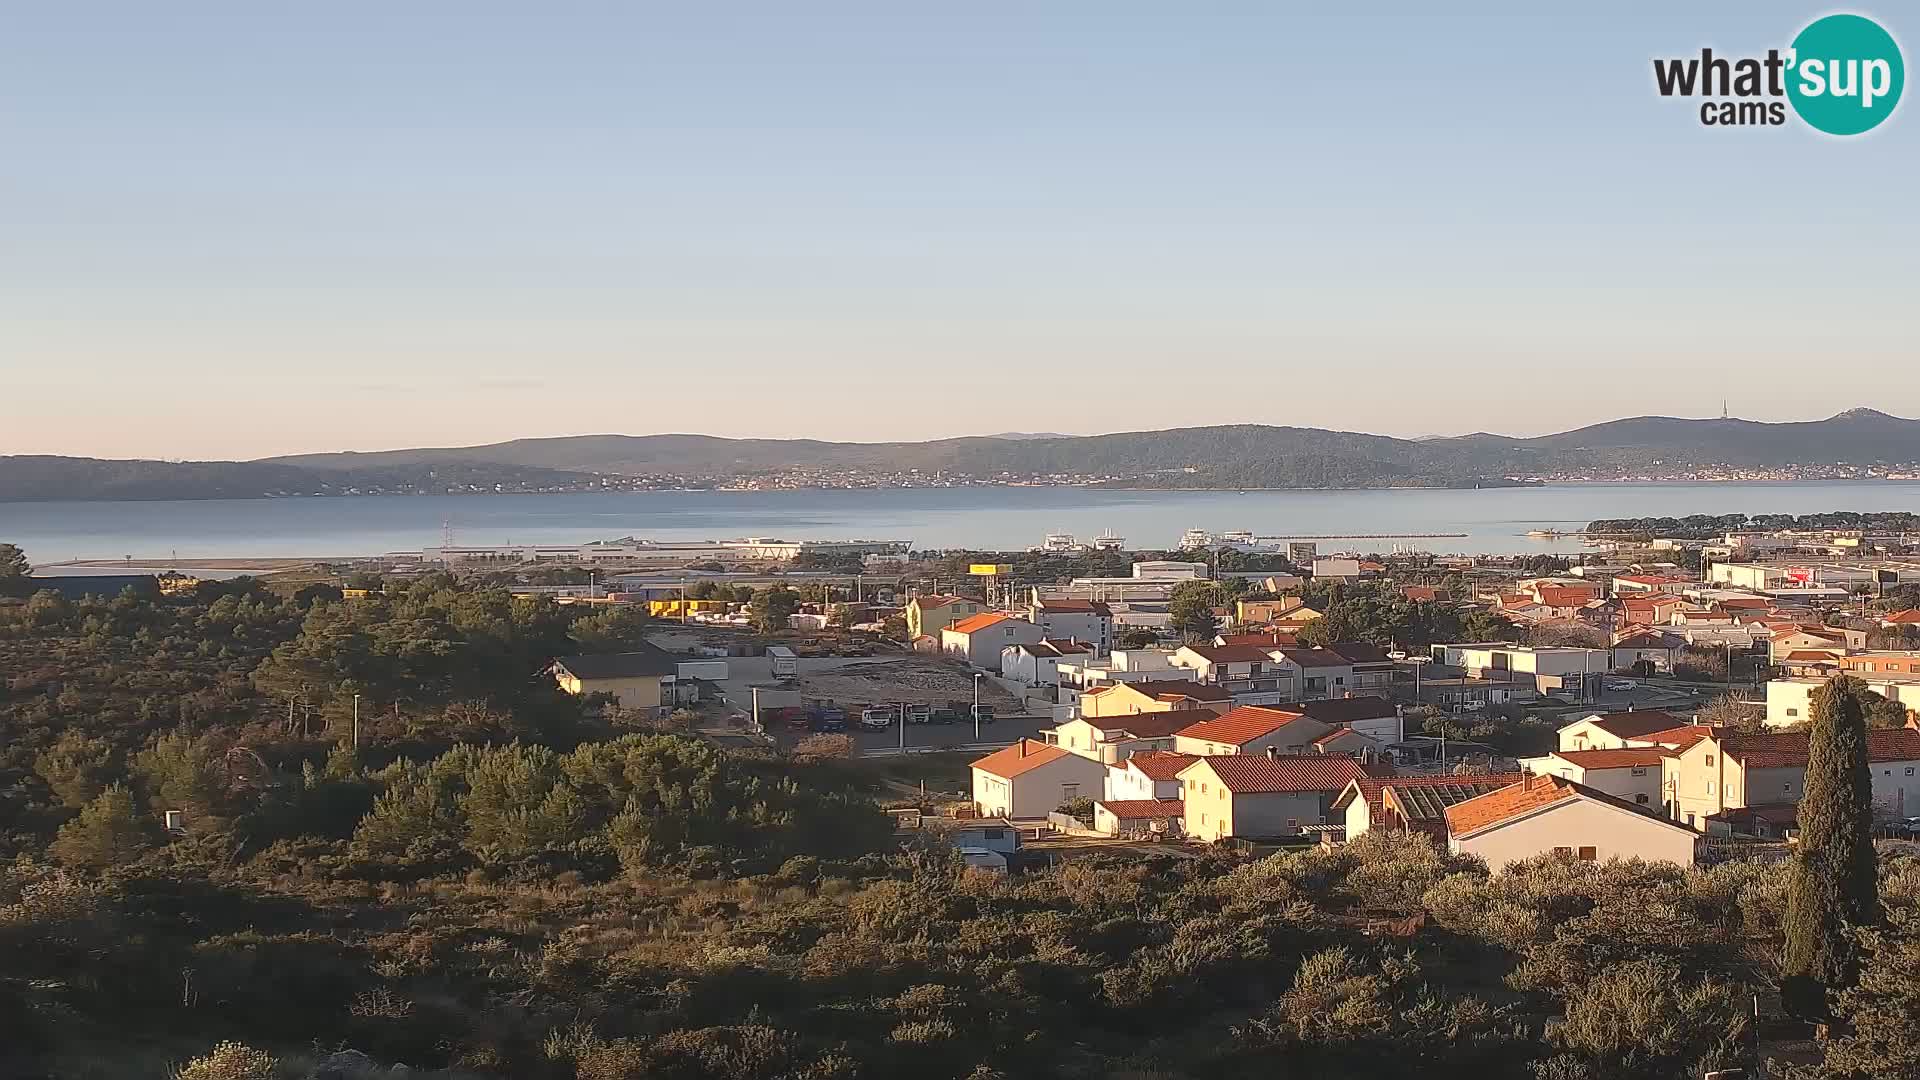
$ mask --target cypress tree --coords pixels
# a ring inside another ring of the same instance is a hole
[[[1854,678],[1834,677],[1813,696],[1805,793],[1798,812],[1800,834],[1789,881],[1783,996],[1791,1012],[1808,1019],[1822,1019],[1828,1015],[1828,991],[1851,987],[1858,971],[1858,956],[1848,928],[1875,924],[1879,919],[1876,855],[1871,842],[1872,785],[1868,754],[1866,686]]]

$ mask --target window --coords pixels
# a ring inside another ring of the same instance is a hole
[[[1592,862],[1597,861],[1597,849],[1592,846],[1583,846],[1579,848],[1578,858],[1582,861]]]
[[[1704,764],[1710,767],[1715,764],[1715,759],[1713,754],[1706,754],[1704,760]]]
[[[983,835],[985,839],[994,840],[999,840],[1004,838],[1005,830],[1004,828],[985,829]]]
[[[1076,800],[1079,796],[1079,784],[1062,784],[1062,802],[1068,802]]]
[[[1291,819],[1287,819],[1287,828],[1291,830],[1297,830],[1299,827],[1298,819],[1289,818]]]
[[[1645,794],[1636,794],[1635,799],[1636,803],[1640,805],[1647,805],[1649,802],[1649,797]]]
[[[1710,795],[1714,793],[1714,782],[1710,780],[1706,782],[1705,789],[1706,793]]]
[[[1218,791],[1218,799],[1221,801],[1225,801],[1227,797],[1227,790],[1223,788]]]
[[[1646,775],[1646,766],[1633,766],[1630,770],[1630,774],[1633,776],[1642,776]]]
[[[1785,711],[1786,716],[1798,716],[1800,711],[1796,708],[1789,707]]]
[[[1791,793],[1793,789],[1792,783],[1790,781],[1783,784],[1783,792]]]
[[[1553,849],[1556,855],[1572,855],[1573,849],[1567,846],[1558,846]]]

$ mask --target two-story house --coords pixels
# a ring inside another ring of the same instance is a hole
[[[1080,715],[1088,717],[1111,717],[1146,712],[1161,712],[1198,708],[1204,708],[1222,714],[1232,707],[1230,695],[1225,689],[1192,681],[1151,681],[1116,683],[1095,687],[1078,696],[1076,705]]]
[[[986,608],[978,601],[954,595],[936,594],[912,597],[907,603],[904,614],[910,636],[916,639],[923,636],[936,637],[950,625],[983,612]]]
[[[1180,772],[1186,834],[1210,842],[1236,837],[1267,837],[1299,834],[1305,826],[1326,824],[1330,803],[1353,781],[1373,774],[1359,762],[1346,756],[1312,754],[1295,756],[1253,754],[1200,757]]]
[[[1064,598],[1037,598],[1029,606],[1029,619],[1044,630],[1047,638],[1079,641],[1092,646],[1096,656],[1105,656],[1113,650],[1114,616],[1107,604],[1102,601]]]
[[[1804,794],[1809,738],[1806,732],[1772,732],[1750,736],[1721,729],[1714,729],[1664,760],[1663,794],[1668,817],[1705,829],[1709,819],[1733,810],[1796,806]],[[1873,730],[1866,733],[1875,812],[1891,818],[1920,815],[1920,730],[1911,727]]]
[[[1252,645],[1187,645],[1176,651],[1171,661],[1177,666],[1193,670],[1201,683],[1225,689],[1237,704],[1252,705],[1279,704],[1298,700],[1297,667],[1276,656],[1277,648]]]
[[[942,655],[962,661],[975,668],[1000,671],[1002,652],[1007,646],[1038,643],[1044,636],[1040,627],[1014,614],[1003,612],[984,612],[956,623],[939,632]]]
[[[1242,706],[1216,717],[1201,720],[1176,733],[1174,749],[1178,752],[1199,756],[1214,755],[1256,754],[1270,751],[1290,755],[1317,753],[1314,742],[1335,729],[1300,712],[1261,706]]]
[[[1078,716],[1059,724],[1047,736],[1048,743],[1104,763],[1124,763],[1130,756],[1146,751],[1172,751],[1176,745],[1176,733],[1197,723],[1217,717],[1218,713],[1206,707],[1163,711],[1148,711],[1110,716]]]

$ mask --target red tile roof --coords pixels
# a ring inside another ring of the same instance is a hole
[[[1448,807],[1445,811],[1448,829],[1452,836],[1460,837],[1473,834],[1555,804],[1583,798],[1617,807],[1688,833],[1694,830],[1657,816],[1646,809],[1582,784],[1558,776],[1530,776],[1518,783]]]
[[[1435,602],[1438,598],[1438,589],[1434,587],[1422,586],[1404,586],[1401,591],[1404,598],[1411,602]]]
[[[1199,758],[1193,755],[1162,751],[1149,750],[1137,752],[1129,756],[1126,765],[1137,770],[1152,780],[1161,781],[1177,779],[1179,773]]]
[[[1237,745],[1241,745],[1264,736],[1304,718],[1303,713],[1259,706],[1242,706],[1215,717],[1195,723],[1177,733],[1183,737]]]
[[[946,629],[959,633],[970,634],[1016,617],[1004,612],[983,612],[957,622]]]
[[[1193,709],[1179,709],[1100,717],[1082,717],[1088,724],[1104,732],[1120,731],[1139,739],[1170,737],[1193,724],[1216,718],[1221,715],[1211,709],[1197,708]]]
[[[1104,808],[1118,820],[1148,820],[1184,816],[1184,802],[1178,799],[1161,800],[1130,800],[1098,801],[1095,806]]]
[[[1073,599],[1042,599],[1034,605],[1036,610],[1055,613],[1081,613],[1109,615],[1110,610],[1105,602]]]
[[[941,594],[931,594],[912,597],[908,603],[919,606],[922,610],[947,606],[954,603],[963,601],[965,598],[953,595]]]
[[[1553,756],[1563,759],[1584,769],[1607,769],[1658,765],[1664,758],[1674,756],[1674,752],[1662,746],[1639,748],[1575,750],[1554,751]]]
[[[1324,754],[1277,756],[1255,754],[1214,756],[1201,759],[1184,772],[1183,777],[1203,766],[1210,768],[1228,790],[1236,794],[1260,794],[1314,792],[1338,793],[1354,780],[1371,775],[1362,765],[1350,757]]]
[[[1245,645],[1292,646],[1298,643],[1295,635],[1278,631],[1266,631],[1268,632],[1221,635],[1216,639],[1219,646],[1232,646]]]
[[[1796,649],[1790,651],[1782,658],[1787,661],[1800,662],[1833,662],[1837,660],[1839,655],[1837,651],[1802,649]]]
[[[1578,798],[1577,785],[1572,781],[1552,776],[1530,776],[1522,781],[1447,807],[1445,813],[1449,832],[1456,837],[1471,834],[1556,803]]]
[[[1682,726],[1682,721],[1670,713],[1658,710],[1637,710],[1604,714],[1589,718],[1595,726],[1618,738],[1629,739]]]
[[[1728,735],[1720,741],[1726,755],[1742,761],[1749,768],[1803,767],[1807,764],[1809,736],[1806,732],[1783,732],[1755,735]],[[1869,762],[1920,761],[1920,731],[1912,728],[1869,730],[1867,734]]]
[[[1884,616],[1881,621],[1888,624],[1920,624],[1920,609],[1910,608]]]
[[[1635,737],[1635,742],[1649,742],[1674,751],[1682,751],[1690,747],[1701,739],[1708,737],[1720,737],[1726,733],[1726,729],[1714,727],[1710,725],[1694,724],[1651,733]]]
[[[971,767],[1001,778],[1010,779],[1039,767],[1072,755],[1066,749],[1023,738],[1016,743],[972,762]]]

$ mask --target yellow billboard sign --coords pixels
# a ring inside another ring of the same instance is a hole
[[[1012,569],[1011,564],[994,564],[971,564],[969,572],[974,576],[1003,576],[1011,573]]]

